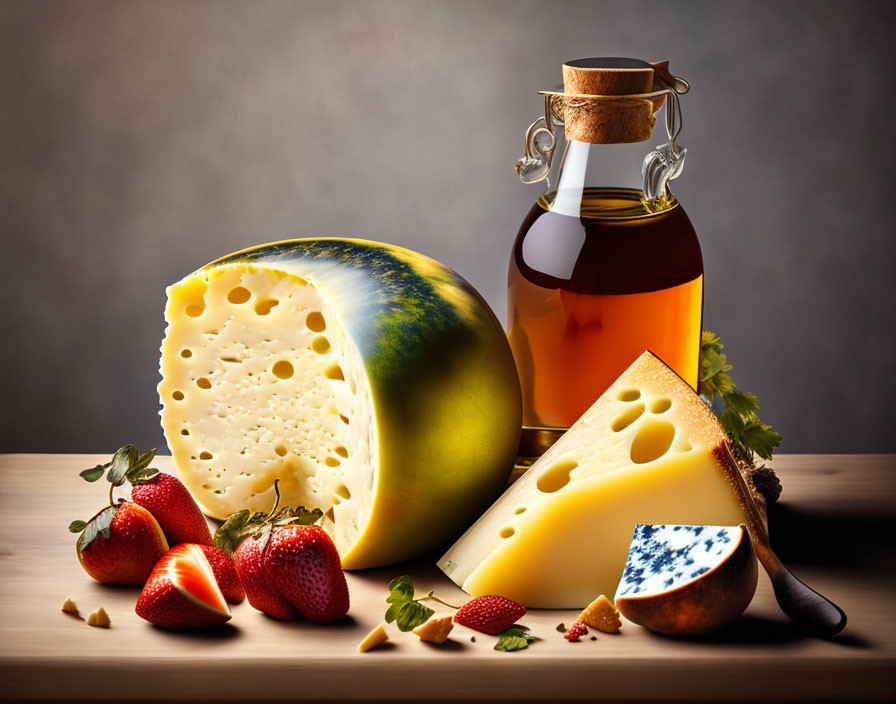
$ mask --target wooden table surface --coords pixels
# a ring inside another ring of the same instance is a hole
[[[349,620],[332,626],[275,622],[245,604],[235,607],[232,622],[211,632],[175,633],[152,627],[134,614],[135,588],[101,586],[80,570],[68,524],[72,519],[89,517],[102,503],[104,489],[81,480],[76,472],[109,458],[90,455],[0,455],[0,630],[0,690],[4,699],[95,700],[125,698],[183,700],[367,699],[372,700],[646,700],[887,700],[896,694],[896,555],[892,547],[896,520],[896,455],[781,455],[774,463],[785,487],[782,501],[771,513],[773,543],[784,561],[806,582],[839,604],[850,616],[846,631],[829,641],[806,638],[797,633],[776,606],[768,580],[762,574],[756,598],[744,616],[725,631],[703,639],[682,640],[660,637],[627,622],[621,634],[570,644],[554,629],[557,623],[575,620],[572,611],[531,611],[523,620],[541,640],[524,651],[509,654],[492,650],[493,639],[456,627],[451,640],[441,647],[422,643],[414,635],[394,633],[387,647],[359,655],[357,642],[383,618],[388,579],[408,571],[421,591],[433,588],[449,602],[464,595],[434,567],[432,559],[405,566],[348,574],[352,603]],[[102,604],[112,618],[111,630],[92,628],[59,610],[65,597],[71,596],[85,615]],[[162,457],[156,466],[169,469],[171,460]]]

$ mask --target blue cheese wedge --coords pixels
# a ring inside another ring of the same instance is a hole
[[[625,567],[616,594],[616,606],[627,619],[656,631],[672,635],[694,635],[717,630],[739,616],[748,605],[755,591],[758,569],[749,534],[744,526],[676,525],[652,525],[638,524],[635,528]]]

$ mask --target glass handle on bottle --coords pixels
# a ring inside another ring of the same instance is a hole
[[[545,96],[545,116],[541,117],[531,124],[527,130],[525,140],[525,156],[516,162],[515,168],[519,178],[524,183],[529,184],[538,182],[546,179],[550,172],[552,157],[556,144],[556,139],[553,129],[555,124],[562,125],[550,96]]]
[[[530,184],[544,180],[549,174],[552,156],[555,144],[555,138],[553,132],[548,127],[544,117],[540,117],[528,129],[526,133],[525,156],[516,162],[515,168],[519,178],[523,183]]]
[[[677,89],[669,91],[666,97],[666,123],[668,142],[658,146],[645,157],[642,166],[642,189],[645,201],[648,205],[652,202],[661,201],[666,198],[668,181],[676,178],[682,173],[687,150],[676,142],[682,127],[682,121]],[[688,87],[685,79],[676,79],[682,81]]]

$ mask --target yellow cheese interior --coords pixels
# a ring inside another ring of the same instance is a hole
[[[687,384],[650,353],[644,353],[554,446],[545,453],[461,538],[439,562],[440,567],[470,595],[497,594],[537,608],[582,608],[598,594],[613,594],[622,574],[635,523],[662,523],[732,525],[745,522],[745,515],[729,479],[738,468],[718,461],[714,452],[726,437],[712,413]]]
[[[160,395],[163,403],[162,424],[182,480],[209,516],[221,519],[243,508],[267,512],[274,505],[274,481],[280,479],[281,505],[318,507],[325,511],[324,525],[342,553],[351,546],[368,519],[375,485],[375,420],[369,385],[359,355],[342,325],[312,282],[276,269],[236,263],[197,273],[170,287],[165,319],[169,322],[162,348]]]

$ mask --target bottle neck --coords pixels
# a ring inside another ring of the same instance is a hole
[[[542,197],[542,205],[554,212],[575,217],[585,215],[584,201],[606,200],[608,216],[613,208],[609,203],[625,201],[625,210],[630,211],[632,203],[638,203],[645,215],[655,214],[669,209],[677,204],[668,187],[668,182],[678,176],[682,171],[686,150],[669,139],[665,121],[659,114],[650,140],[632,143],[596,144],[574,140],[564,140],[560,158],[553,161],[545,192]],[[621,194],[621,198],[594,198],[597,193]]]

